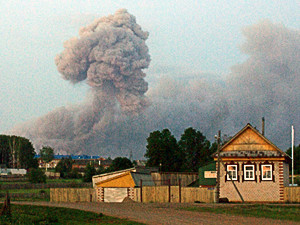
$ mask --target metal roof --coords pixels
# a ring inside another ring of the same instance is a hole
[[[140,173],[131,172],[131,175],[135,183],[136,187],[139,187],[140,186],[140,182],[142,179],[142,185],[145,186],[155,186],[154,181],[153,183],[152,176],[150,174]]]

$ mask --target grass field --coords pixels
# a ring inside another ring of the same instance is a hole
[[[50,183],[82,183],[82,179],[47,179],[47,181],[45,182]]]
[[[77,225],[86,224],[90,225],[97,224],[113,224],[136,225],[143,224],[123,219],[106,216],[102,214],[93,213],[74,209],[61,208],[55,207],[36,206],[22,205],[11,205],[11,210],[12,214],[11,218],[4,216],[0,217],[0,224],[6,225],[15,224],[67,224]],[[3,204],[0,204],[1,209]]]
[[[260,204],[250,205],[244,204],[246,205],[231,205],[229,204],[225,206],[201,207],[197,207],[181,208],[181,210],[193,211],[204,212],[211,212],[221,214],[229,214],[247,216],[260,217],[283,220],[288,220],[300,222],[300,205],[295,205],[291,206],[285,205],[275,205],[277,204],[272,205]]]
[[[10,194],[13,193],[40,193],[42,192],[50,194],[48,193],[50,193],[50,189],[12,189],[8,190]],[[8,191],[6,190],[0,190],[0,193],[5,193]]]
[[[50,189],[10,189],[12,190],[8,190],[9,192],[10,197],[11,201],[50,201]],[[4,201],[5,199],[6,190],[0,190],[0,201]]]
[[[82,183],[82,179],[48,179],[47,178],[46,183]],[[21,180],[23,181],[0,181],[0,184],[10,184],[14,183],[14,184],[18,183],[22,184],[26,183],[30,183],[30,182],[26,180]]]
[[[0,201],[3,201],[5,197],[4,197],[6,192],[9,191],[10,195],[12,201],[50,201],[50,189],[48,188],[44,188],[42,189],[0,189]],[[47,183],[62,183],[75,184],[82,183],[82,179],[47,179]],[[8,184],[21,184],[30,183],[27,181],[0,181],[0,185],[3,184],[3,185]]]

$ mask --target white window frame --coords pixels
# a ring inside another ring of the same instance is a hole
[[[251,180],[251,181],[255,180],[255,166],[253,165],[244,165],[244,170],[243,172],[244,176],[244,180]],[[248,178],[247,175],[250,175]],[[252,169],[247,169],[250,168]]]
[[[234,181],[238,180],[238,176],[237,172],[238,173],[237,169],[237,165],[227,165],[227,174],[226,174],[228,182],[229,181],[234,180]],[[231,172],[235,172],[235,177],[233,173],[232,178],[232,180],[229,175],[230,173]],[[235,169],[230,169],[230,167],[234,168]]]
[[[262,180],[266,180],[270,181],[273,180],[273,170],[272,166],[274,165],[270,164],[264,164],[266,165],[261,165],[261,178]],[[265,171],[267,172],[269,171],[270,173],[270,177],[264,177],[264,173]],[[271,170],[267,170],[264,168],[266,168],[269,167],[270,169]]]

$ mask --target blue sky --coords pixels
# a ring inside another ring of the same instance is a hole
[[[197,71],[206,72],[220,76],[226,76],[230,71],[231,66],[242,62],[248,57],[241,53],[238,47],[243,41],[241,30],[245,26],[253,24],[263,19],[269,19],[275,23],[280,23],[289,28],[299,29],[300,22],[299,13],[299,2],[290,0],[280,1],[269,0],[255,1],[213,1],[188,1],[145,1],[54,1],[8,1],[0,0],[0,74],[0,97],[0,132],[4,132],[18,123],[23,122],[42,115],[57,107],[74,103],[83,100],[87,87],[84,83],[73,85],[63,80],[58,72],[54,63],[54,57],[63,50],[63,42],[74,36],[78,35],[79,28],[93,21],[94,18],[105,16],[112,14],[119,8],[125,8],[136,17],[137,21],[150,35],[147,41],[152,61],[147,72],[147,80],[153,85],[158,72],[162,68],[178,68],[185,73],[181,76]]]

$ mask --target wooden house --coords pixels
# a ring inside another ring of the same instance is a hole
[[[284,186],[289,186],[289,169],[288,165],[290,158],[282,151],[251,125],[247,124],[244,128],[237,133],[234,137],[223,146],[221,147],[220,152],[221,163],[220,168],[220,198],[227,198],[231,202],[241,202],[242,198],[246,202],[284,202]],[[217,161],[219,155],[215,154],[213,159]]]

